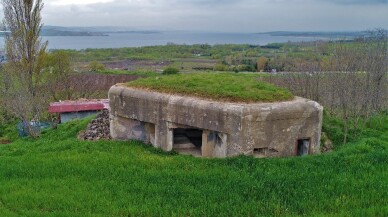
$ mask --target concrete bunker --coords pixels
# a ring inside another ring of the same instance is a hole
[[[322,106],[315,102],[304,98],[296,97],[290,101],[270,103],[238,103],[220,102],[192,97],[180,96],[127,87],[123,85],[116,85],[110,89],[109,94],[111,113],[111,135],[113,139],[124,140],[139,140],[167,151],[175,150],[182,153],[205,157],[222,157],[235,156],[243,154],[258,157],[268,157],[299,156],[320,153],[320,138],[322,122]]]

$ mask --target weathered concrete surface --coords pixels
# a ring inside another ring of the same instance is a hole
[[[278,156],[293,156],[297,155],[298,140],[307,138],[310,142],[309,154],[319,153],[322,122],[322,106],[313,101],[297,97],[292,101],[272,103],[231,103],[219,102],[189,97],[185,97],[137,89],[116,85],[110,89],[109,94],[111,113],[111,134],[113,139],[135,139],[150,143],[167,151],[173,150],[174,144],[174,128],[193,128],[203,130],[202,143],[202,157],[219,157],[234,156],[242,154],[251,155]]]

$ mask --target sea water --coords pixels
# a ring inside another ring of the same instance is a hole
[[[196,44],[207,44],[211,45],[220,44],[241,44],[266,45],[270,43],[285,42],[291,41],[294,42],[320,40],[325,40],[325,38],[311,37],[273,36],[269,34],[241,33],[218,33],[196,32],[158,32],[154,33],[111,33],[106,36],[55,36],[43,37],[43,41],[49,41],[48,49],[73,49],[78,50],[90,48],[111,48],[134,47],[174,44],[185,44],[189,45]],[[4,40],[0,40],[0,46],[4,47]]]

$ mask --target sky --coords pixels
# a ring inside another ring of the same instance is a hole
[[[122,26],[145,30],[185,30],[227,32],[257,32],[280,31],[347,31],[368,30],[379,27],[388,29],[388,0],[43,0],[45,5],[42,13],[44,25],[71,26]]]

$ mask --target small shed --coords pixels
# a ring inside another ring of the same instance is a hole
[[[63,123],[76,119],[81,119],[97,113],[101,111],[109,108],[109,99],[81,99],[74,101],[62,101],[58,102],[50,103],[49,109],[49,113],[55,113],[60,115],[60,122]]]

